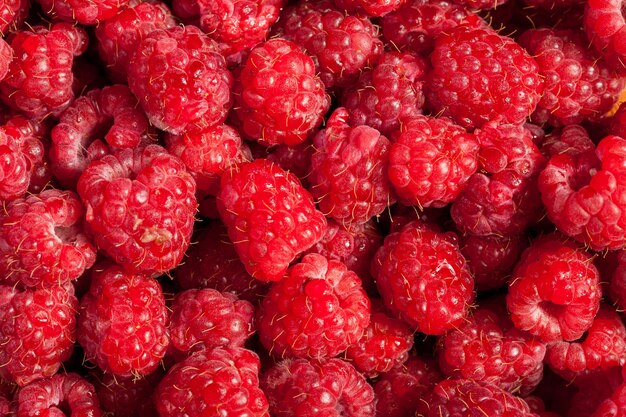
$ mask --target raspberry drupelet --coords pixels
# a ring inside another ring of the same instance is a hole
[[[54,20],[61,20],[73,23],[78,23],[84,25],[96,25],[115,16],[119,11],[129,4],[131,0],[36,0],[47,15]]]

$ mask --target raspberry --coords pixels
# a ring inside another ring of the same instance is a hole
[[[626,206],[624,202],[624,194],[626,190],[626,140],[616,136],[608,136],[601,140],[594,152],[569,152],[553,156],[539,177],[539,190],[549,218],[561,232],[581,242],[595,250],[612,249],[619,249],[626,246]]]
[[[455,3],[473,10],[483,10],[494,9],[500,6],[509,0],[451,0]]]
[[[255,417],[267,416],[268,403],[264,393],[258,386],[258,377],[260,362],[257,354],[242,348],[218,348],[198,352],[172,367],[157,387],[153,397],[160,417],[177,417],[183,415],[193,417],[221,415]]]
[[[0,218],[0,276],[4,284],[20,284],[26,286],[51,287],[77,279],[84,271],[92,266],[96,258],[96,250],[83,231],[82,224],[83,208],[77,195],[70,191],[49,190],[21,199],[15,200],[6,206],[4,216]]]
[[[314,139],[313,143],[316,150],[311,159],[310,189],[313,196],[317,199],[322,212],[344,225],[360,224],[381,213],[395,201],[387,175],[390,141],[375,129],[363,125],[352,128],[347,123],[349,115],[347,109],[339,107],[333,112],[326,124],[326,128],[318,133]]]
[[[220,54],[216,43],[194,26],[177,26],[167,29],[158,29],[143,37],[134,50],[128,65],[128,84],[131,90],[138,98],[151,123],[158,128],[177,135],[189,130],[201,129],[220,124],[224,121],[232,103],[231,93],[232,76],[226,67],[224,57]]]
[[[417,220],[404,226],[400,231],[388,235],[372,262],[372,272],[379,291],[387,307],[420,332],[432,335],[438,335],[458,326],[463,322],[467,314],[467,310],[474,297],[472,276],[460,251],[455,237],[452,233],[446,234],[434,231]]]
[[[479,145],[477,139],[447,118],[435,118],[427,116],[416,116],[401,128],[391,147],[388,175],[401,203],[421,207],[443,207],[456,199],[462,192],[470,176],[477,170]]]
[[[248,272],[255,278],[266,281],[276,281],[281,279],[292,261],[301,253],[307,250],[324,236],[327,224],[324,215],[316,210],[312,197],[300,184],[296,177],[265,159],[257,159],[252,162],[242,164],[232,171],[223,174],[217,202],[220,216],[227,227],[229,236]]]
[[[522,233],[528,226],[538,221],[543,214],[537,184],[537,178],[546,161],[533,142],[530,131],[519,125],[500,125],[496,122],[491,122],[475,132],[480,145],[479,156],[479,171],[470,178],[463,193],[451,205],[451,215],[458,228],[465,233],[481,236],[492,235],[513,235]]]
[[[13,51],[11,47],[4,39],[0,39],[0,80],[5,78],[9,71],[10,64],[13,58]]]
[[[155,370],[163,357],[169,344],[168,315],[162,290],[157,281],[143,276],[125,273],[119,265],[104,265],[97,266],[92,273],[91,287],[81,300],[78,321],[77,340],[84,349],[86,358],[96,364],[103,370],[122,377],[141,376],[149,374]]]
[[[58,374],[46,379],[33,382],[19,391],[16,398],[17,407],[16,416],[66,416],[64,415],[99,417],[103,415],[93,385],[74,372],[66,374]]]
[[[618,108],[615,112],[613,116],[608,120],[608,133],[612,135],[618,136],[623,138],[626,137],[626,101],[620,104]]]
[[[130,272],[139,272],[148,274],[165,272],[177,266],[189,244],[196,210],[195,183],[179,159],[167,153],[165,149],[156,144],[142,148],[122,150],[90,163],[83,172],[78,182],[77,189],[86,208],[86,227],[93,235],[98,248]]]
[[[140,41],[151,32],[158,29],[166,29],[174,27],[176,23],[169,9],[163,2],[142,2],[132,7],[128,7],[109,19],[96,26],[95,31],[99,55],[112,79],[117,82],[125,82],[127,78],[127,73],[130,57]]]
[[[76,322],[75,315],[78,304],[72,285],[66,284],[50,288],[21,290],[8,286],[0,286],[0,358],[0,376],[8,381],[24,386],[35,380],[52,376],[58,371],[62,363],[70,357],[74,348]]]
[[[437,39],[431,58],[433,69],[428,78],[425,87],[430,108],[435,112],[450,117],[458,124],[466,128],[479,128],[491,120],[501,118],[501,123],[520,124],[535,110],[544,88],[544,80],[538,75],[539,69],[538,64],[524,49],[511,39],[500,35],[491,29],[473,29],[461,24],[440,35]]]
[[[544,29],[528,29],[518,40],[533,56],[539,65],[539,72],[545,80],[544,92],[532,117],[533,121],[540,124],[548,123],[552,125],[569,125],[579,123],[584,120],[601,115],[611,109],[624,85],[611,71],[588,50],[588,41],[581,31]]]
[[[619,310],[623,311],[626,307],[626,251],[620,251],[618,252],[614,252],[616,255],[616,265],[609,278],[610,287],[609,287],[611,298],[616,304]]]
[[[584,15],[584,28],[591,43],[594,48],[603,55],[605,61],[615,69],[623,73],[626,61],[626,20],[623,13],[623,1],[619,0],[597,0],[592,2],[587,2]]]
[[[246,340],[255,330],[253,325],[254,307],[250,302],[243,300],[238,300],[236,296],[228,293],[223,294],[216,290],[210,289],[193,289],[179,292],[176,296],[171,307],[172,312],[170,329],[172,344],[179,350],[183,352],[193,351],[201,349],[212,349],[218,347],[243,347]]]
[[[426,62],[422,59],[409,53],[387,52],[382,55],[377,65],[371,69],[363,72],[356,83],[342,91],[341,103],[349,112],[349,123],[353,126],[365,124],[378,130],[384,135],[389,135],[400,128],[404,124],[420,114],[424,103],[424,96],[422,90],[423,79],[426,68]]]
[[[599,409],[603,402],[610,399],[612,394],[624,383],[621,373],[621,367],[613,367],[605,370],[598,370],[587,375],[582,379],[578,377],[573,381],[578,387],[578,391],[574,394],[569,402],[569,409],[567,413],[567,417],[579,417],[592,416],[595,411]]]
[[[361,374],[357,372],[352,365],[339,359],[331,359],[323,361],[300,359],[288,359],[276,364],[263,375],[261,385],[267,395],[270,406],[270,412],[273,417],[311,416],[315,414],[308,410],[314,410],[317,414],[332,417],[373,417],[375,413],[375,396],[372,388]]]
[[[512,320],[516,327],[537,336],[546,343],[562,341],[572,341],[581,337],[591,326],[600,305],[601,292],[598,271],[591,262],[591,256],[578,248],[572,242],[564,242],[557,234],[536,239],[524,253],[515,268],[507,296],[507,304]]]
[[[17,30],[21,26],[28,14],[30,6],[30,0],[5,0],[0,6],[0,33],[4,36],[9,32]]]
[[[611,397],[602,402],[591,416],[592,417],[620,417],[626,415],[626,383],[625,383],[616,388]]]
[[[264,155],[269,160],[275,163],[285,170],[290,172],[296,175],[304,186],[308,186],[308,177],[310,172],[311,158],[315,151],[314,147],[310,141],[305,141],[298,145],[292,146],[282,145],[274,146],[268,149],[269,154]]]
[[[84,25],[96,25],[115,16],[121,8],[124,8],[131,0],[37,0],[43,11],[51,18]]]
[[[586,159],[589,153],[593,154],[595,146],[584,127],[577,125],[570,125],[554,131],[549,135],[545,139],[541,145],[541,152],[549,158],[562,154],[570,154],[574,155],[581,154],[585,154]]]
[[[21,111],[30,117],[41,118],[50,114],[57,116],[70,104],[74,97],[72,86],[73,79],[72,68],[73,58],[85,51],[87,44],[87,35],[84,29],[64,23],[57,23],[49,30],[40,26],[33,27],[28,31],[19,31],[9,40],[14,53],[14,58],[10,65],[8,74],[0,83],[0,91],[2,100],[13,109]]]
[[[263,300],[257,315],[257,324],[261,343],[276,357],[330,358],[336,356],[361,338],[370,320],[370,301],[362,288],[360,279],[341,262],[329,260],[318,254],[308,254],[303,257],[301,261],[290,268],[284,280],[274,283]]]
[[[292,42],[281,39],[273,39],[259,45],[250,52],[235,86],[236,107],[235,112],[245,135],[268,145],[283,144],[293,146],[305,141],[323,121],[323,116],[330,107],[330,99],[324,89],[324,85],[316,74],[313,61],[305,52]]]
[[[323,0],[315,2],[300,2],[294,6],[288,7],[282,12],[281,17],[275,26],[274,33],[305,48],[308,53],[313,57],[316,67],[316,71],[327,88],[343,87],[349,85],[356,80],[363,69],[375,65],[383,51],[383,44],[378,38],[378,31],[371,21],[364,17],[348,15],[334,7],[330,0]]]
[[[132,378],[122,379],[110,373],[100,372],[95,371],[90,374],[102,411],[118,417],[152,417],[158,415],[152,399],[152,394],[164,373],[158,371],[139,379]]]

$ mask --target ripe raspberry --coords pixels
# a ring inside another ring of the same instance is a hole
[[[134,50],[128,65],[128,84],[131,90],[138,98],[151,123],[158,128],[174,134],[218,125],[224,121],[232,103],[231,93],[232,76],[227,69],[224,58],[219,52],[216,43],[194,26],[176,26],[168,29],[158,29],[143,37]]]
[[[383,44],[378,38],[378,29],[368,18],[352,15],[348,15],[334,7],[330,0],[322,0],[315,2],[300,2],[295,5],[288,7],[282,12],[281,17],[274,27],[274,34],[300,45],[313,57],[316,67],[316,71],[327,88],[346,87],[357,79],[363,69],[375,65],[383,51]]]
[[[9,71],[10,64],[13,58],[13,51],[11,47],[4,39],[0,38],[0,80],[5,78]]]
[[[8,381],[24,386],[35,380],[52,376],[58,371],[62,363],[70,357],[74,348],[76,322],[75,315],[78,303],[72,285],[66,284],[50,288],[19,290],[13,286],[0,286],[0,358],[0,376]]]
[[[77,189],[86,208],[86,227],[94,236],[96,246],[128,271],[150,274],[168,271],[179,264],[190,242],[196,208],[195,191],[195,182],[179,159],[167,153],[165,149],[157,145],[150,145],[144,148],[125,149],[90,163],[79,178]]]
[[[152,399],[152,395],[157,385],[164,375],[158,369],[154,373],[138,379],[132,378],[123,379],[112,374],[99,371],[100,370],[92,371],[89,375],[93,383],[102,411],[116,417],[153,417],[157,415],[156,409]]]
[[[15,200],[6,206],[4,214],[0,219],[0,279],[3,284],[19,284],[31,287],[47,287],[56,286],[77,279],[84,271],[92,266],[96,258],[96,250],[82,230],[83,207],[77,195],[70,191],[46,190],[39,194],[32,195],[22,199]]]
[[[617,388],[610,397],[601,403],[591,417],[623,417],[626,413],[626,382]]]
[[[313,143],[316,150],[311,159],[310,189],[313,196],[317,199],[322,212],[344,225],[360,224],[381,213],[395,201],[387,175],[390,141],[379,133],[376,129],[363,125],[352,128],[348,124],[349,112],[341,107],[335,110],[326,123],[326,128],[318,133],[314,139]]]
[[[508,2],[508,0],[452,0],[455,4],[474,10],[484,10],[495,9],[503,4]]]
[[[537,178],[546,161],[532,140],[531,132],[520,125],[501,125],[496,122],[491,122],[475,132],[480,145],[479,157],[479,171],[470,178],[463,193],[455,200],[451,207],[451,215],[458,228],[465,233],[481,236],[492,235],[513,235],[522,233],[528,226],[538,221],[543,214],[537,183]]]
[[[532,117],[536,124],[567,125],[579,123],[584,120],[604,114],[613,106],[617,99],[620,91],[624,86],[624,82],[619,79],[600,61],[588,50],[588,41],[581,31],[544,29],[528,29],[518,40],[533,56],[539,65],[539,73],[545,80],[544,92]]]
[[[570,154],[572,155],[585,154],[585,159],[589,158],[589,153],[594,154],[595,146],[589,135],[584,127],[577,125],[570,125],[562,128],[554,130],[551,134],[546,136],[541,145],[541,151],[548,159],[561,154]],[[586,161],[579,165],[586,165]],[[589,169],[589,167],[583,167],[583,169]],[[594,159],[595,157],[590,158]]]
[[[421,207],[443,207],[456,199],[462,192],[469,178],[476,171],[478,164],[477,160],[479,148],[479,144],[476,137],[446,118],[435,118],[427,116],[416,116],[402,127],[391,147],[388,175],[401,203]]]
[[[19,391],[16,397],[17,408],[16,415],[20,417],[35,416],[80,416],[99,417],[103,415],[93,385],[75,373],[53,375],[49,378],[33,382]]]
[[[48,16],[54,20],[59,20],[86,25],[96,25],[115,16],[121,8],[124,8],[131,0],[37,0],[42,9]]]
[[[276,281],[281,279],[292,261],[301,253],[308,249],[323,237],[327,226],[326,220],[322,213],[316,210],[312,197],[300,184],[296,177],[265,159],[257,159],[249,163],[242,164],[232,171],[223,173],[217,204],[221,219],[228,228],[228,234],[248,272],[255,278],[266,281]]]
[[[437,39],[431,58],[433,69],[428,78],[425,87],[431,111],[450,117],[458,124],[468,129],[479,128],[491,120],[501,118],[501,123],[520,124],[535,110],[544,88],[544,80],[538,75],[539,69],[537,62],[520,46],[510,38],[501,36],[491,29],[473,29],[462,24],[441,34]]]
[[[0,91],[2,100],[11,108],[20,111],[33,118],[41,118],[50,114],[57,116],[70,104],[74,97],[72,86],[73,79],[72,66],[74,57],[83,53],[87,45],[87,34],[82,28],[65,23],[57,23],[49,30],[41,26],[35,26],[26,31],[20,31],[10,38],[10,42],[15,57],[10,65],[8,74],[0,83]]]
[[[581,417],[592,416],[595,411],[598,410],[604,401],[610,399],[612,395],[624,382],[621,372],[621,367],[614,367],[604,370],[597,370],[582,377],[578,377],[572,382],[578,386],[578,391],[574,394],[569,402],[569,409],[567,413],[567,417]]]
[[[623,9],[624,5],[622,0],[598,0],[591,2],[587,2],[584,15],[584,27],[588,38],[594,48],[603,55],[605,61],[615,69],[624,73],[626,61],[626,20],[623,13]]]
[[[303,185],[308,188],[308,177],[310,172],[311,158],[315,150],[312,142],[307,140],[298,145],[293,146],[281,145],[275,146],[268,148],[262,157],[266,157],[270,161],[275,163],[283,169],[296,175]]]
[[[424,96],[422,90],[423,79],[427,64],[423,59],[409,53],[388,52],[383,54],[376,66],[363,72],[356,83],[346,88],[342,94],[341,103],[349,112],[349,122],[352,126],[367,125],[378,130],[384,135],[390,135],[404,124],[420,114],[424,103]]]
[[[370,302],[361,285],[361,281],[355,273],[348,270],[341,262],[329,260],[318,254],[308,254],[303,257],[301,261],[290,268],[284,280],[274,283],[263,300],[257,315],[257,324],[261,343],[276,357],[330,358],[336,356],[361,338],[370,320]]]
[[[616,304],[618,309],[622,311],[626,310],[626,251],[621,251],[617,252],[613,252],[615,257],[616,264],[609,277],[607,277],[610,285],[609,290],[611,298]]]
[[[375,413],[375,396],[372,388],[365,379],[352,365],[339,359],[331,359],[324,361],[301,359],[288,359],[274,365],[262,376],[261,385],[267,395],[270,406],[270,412],[273,417],[291,417],[296,416],[307,417],[316,415],[323,415],[329,417],[373,417]]]
[[[164,356],[169,343],[168,322],[168,315],[162,290],[157,281],[143,276],[125,273],[120,266],[104,264],[97,267],[92,273],[91,287],[81,300],[78,320],[77,339],[84,350],[86,359],[96,364],[104,371],[122,377],[141,376],[149,374],[155,370]]]
[[[458,246],[456,238],[452,233],[446,234],[432,230],[419,221],[414,221],[404,226],[400,231],[388,235],[372,262],[372,273],[384,302],[391,311],[399,316],[420,332],[430,335],[438,335],[458,326],[465,320],[468,308],[474,298],[472,277]]]
[[[160,417],[177,417],[184,415],[191,417],[226,415],[231,416],[268,417],[268,403],[264,393],[258,386],[259,382],[258,378],[260,363],[258,356],[251,351],[241,348],[217,348],[198,352],[172,367],[157,387],[153,397]]]
[[[126,8],[111,18],[97,25],[95,31],[99,55],[106,67],[108,73],[115,82],[125,82],[127,78],[127,73],[130,57],[140,41],[151,32],[158,29],[167,29],[175,26],[176,22],[167,6],[161,2],[140,2],[132,7]]]
[[[284,144],[294,146],[306,140],[323,121],[323,116],[330,107],[330,98],[325,92],[324,85],[316,74],[313,61],[302,49],[292,42],[281,39],[273,39],[259,45],[250,52],[235,85],[236,108],[235,113],[245,135],[267,145]]]
[[[549,218],[561,232],[581,242],[595,250],[618,249],[626,247],[626,203],[623,196],[626,191],[626,140],[616,136],[608,136],[600,141],[595,151],[579,152],[573,151],[553,156],[539,177],[539,190]]]
[[[608,125],[607,128],[608,134],[618,136],[623,138],[626,137],[626,100],[620,104],[618,108],[613,115],[608,121]]]
[[[172,312],[170,330],[172,343],[175,348],[183,352],[196,351],[200,349],[212,349],[218,347],[242,347],[247,339],[254,331],[254,307],[250,302],[243,300],[238,300],[236,296],[229,293],[223,294],[216,290],[210,289],[194,289],[179,292],[176,296],[171,307]]]
[[[285,0],[173,0],[172,5],[173,9],[177,16],[184,19],[198,19],[199,27],[217,41],[221,52],[227,57],[234,54],[248,50],[264,40],[267,36],[270,26],[274,24],[280,15],[280,11],[286,2]]]
[[[19,29],[27,16],[30,8],[30,0],[4,0],[0,6],[0,32],[4,37],[8,33]]]
[[[601,292],[598,271],[592,263],[590,255],[579,249],[572,242],[565,242],[556,234],[537,239],[525,250],[514,271],[507,296],[507,304],[512,320],[516,327],[537,336],[545,342],[572,341],[581,337],[591,326],[600,305]]]

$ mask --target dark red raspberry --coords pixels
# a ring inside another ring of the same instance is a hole
[[[254,307],[249,301],[239,300],[233,294],[220,292],[213,289],[193,289],[177,293],[171,307],[171,321],[170,328],[172,345],[178,350],[184,352],[192,352],[201,349],[212,349],[218,347],[242,347],[247,339],[255,330],[253,322],[254,314]]]
[[[326,128],[318,133],[313,141],[315,152],[311,159],[310,189],[312,194],[318,201],[320,210],[331,218],[346,226],[363,223],[383,212],[387,207],[395,202],[395,196],[392,192],[387,173],[390,144],[389,140],[378,131],[368,126],[363,125],[352,128],[348,123],[349,113],[345,108],[340,107],[335,110],[326,123]]]
[[[126,8],[111,18],[97,25],[95,31],[99,55],[106,67],[107,71],[115,82],[125,82],[127,78],[127,71],[130,58],[141,39],[153,31],[159,29],[166,29],[175,26],[176,22],[167,6],[160,1],[140,2],[135,6]]]
[[[141,378],[121,378],[110,373],[102,372],[98,370],[91,372],[89,375],[97,394],[101,409],[105,412],[117,417],[153,417],[157,415],[156,409],[152,397],[154,390],[164,374],[157,369],[157,371]]]
[[[271,147],[266,150],[266,154],[261,157],[265,157],[270,161],[275,163],[285,170],[295,174],[306,188],[308,185],[308,177],[310,172],[311,158],[315,150],[311,141],[306,141],[298,145],[293,146],[281,145]]]
[[[10,65],[8,74],[0,83],[0,91],[2,100],[13,109],[21,111],[30,117],[41,118],[50,114],[58,116],[70,103],[74,97],[72,86],[73,79],[72,66],[74,57],[83,53],[87,45],[87,35],[83,28],[64,23],[57,23],[49,30],[41,26],[36,26],[27,31],[20,31],[14,34],[10,39],[11,46],[14,51],[14,58]]]
[[[578,339],[590,328],[600,305],[601,292],[598,272],[591,260],[591,255],[578,248],[571,242],[566,241],[558,235],[549,235],[537,239],[524,252],[514,270],[507,296],[507,304],[512,320],[516,327],[541,338],[544,342],[571,341]]]
[[[525,47],[538,63],[540,73],[545,81],[544,92],[532,117],[533,122],[541,124],[562,125],[575,124],[587,119],[599,116],[607,112],[615,103],[625,83],[619,79],[600,61],[588,50],[588,42],[583,32],[571,30],[557,30],[543,28],[527,30],[519,39],[520,44]]]
[[[295,176],[283,170],[266,159],[257,159],[252,162],[242,164],[234,169],[223,174],[217,202],[220,215],[224,223],[228,228],[228,234],[248,272],[254,277],[266,281],[276,281],[282,278],[291,262],[301,253],[308,249],[323,237],[327,226],[326,220],[322,213],[316,210],[312,197],[301,185]]]
[[[376,400],[373,390],[366,380],[352,365],[339,359],[331,359],[324,361],[301,359],[287,360],[274,364],[262,377],[261,385],[267,395],[270,406],[270,412],[273,417],[311,417],[315,415],[323,415],[329,417],[374,417]]]
[[[115,16],[119,10],[123,8],[131,2],[129,0],[37,0],[43,11],[54,20],[59,20],[86,25],[96,25]]]
[[[535,109],[544,89],[544,79],[538,74],[539,68],[537,62],[520,46],[512,39],[500,35],[492,29],[473,29],[463,24],[441,34],[437,39],[431,59],[433,69],[430,73],[425,87],[430,108],[434,112],[450,117],[458,124],[466,128],[479,128],[491,120],[498,118],[504,123],[521,124]]]
[[[347,88],[342,92],[341,103],[349,112],[349,122],[352,126],[367,125],[378,130],[384,135],[389,135],[421,113],[424,102],[424,96],[422,90],[423,79],[427,64],[423,59],[409,53],[387,52],[381,56],[380,60],[376,66],[363,72],[356,83]]]
[[[323,117],[330,105],[330,97],[325,93],[324,85],[316,74],[315,66],[312,59],[295,43],[281,39],[272,39],[252,49],[245,62],[235,85],[235,96],[236,100],[235,113],[245,135],[267,145],[284,144],[294,146],[306,140],[323,121]]]
[[[469,306],[474,301],[473,279],[453,233],[446,234],[434,231],[419,221],[414,221],[404,226],[400,231],[388,235],[372,262],[372,272],[379,291],[386,305],[393,313],[397,314],[420,332],[432,335],[438,335],[458,326],[465,320]]]
[[[625,5],[622,0],[594,0],[596,1],[586,2],[586,6],[584,16],[584,26],[587,36],[593,47],[602,54],[606,62],[615,69],[623,73],[626,71],[626,21],[623,10]]]
[[[435,118],[427,116],[416,116],[402,126],[391,147],[388,175],[401,203],[409,206],[414,205],[421,208],[430,207],[443,207],[456,199],[462,192],[469,178],[477,170],[479,145],[477,138],[446,118]]]
[[[20,417],[33,416],[48,416],[52,417],[79,416],[99,417],[103,415],[93,385],[77,374],[73,373],[55,375],[48,378],[33,382],[21,389],[18,393],[15,401],[17,405],[16,415]]]
[[[341,10],[345,10],[351,14],[365,13],[373,17],[380,17],[394,11],[403,6],[406,0],[334,0],[334,4]]]
[[[537,183],[537,178],[546,161],[532,140],[531,132],[520,125],[501,125],[496,122],[491,122],[475,132],[480,145],[479,156],[479,171],[470,178],[463,192],[454,202],[451,207],[451,215],[458,228],[465,233],[481,236],[492,235],[514,235],[522,233],[528,226],[538,221],[543,213]]]
[[[323,0],[315,2],[300,2],[284,9],[279,20],[274,28],[274,33],[305,48],[307,52],[313,56],[316,67],[316,71],[327,88],[343,87],[349,85],[356,80],[363,69],[375,65],[383,51],[383,44],[378,38],[378,29],[368,18],[354,15],[347,15],[335,7],[330,0]]]
[[[624,197],[626,190],[626,140],[616,136],[608,136],[600,141],[595,151],[572,151],[553,156],[539,178],[539,190],[549,218],[561,232],[581,242],[595,250],[612,249],[619,249],[626,246],[626,203]]]
[[[177,26],[167,29],[157,29],[143,37],[134,50],[128,65],[128,85],[139,100],[151,123],[160,129],[176,134],[191,130],[200,129],[220,124],[225,120],[232,103],[231,93],[232,75],[227,69],[225,60],[218,50],[217,44],[195,26]]]
[[[196,208],[195,191],[195,182],[180,160],[158,145],[150,145],[144,148],[122,150],[90,163],[80,177],[77,189],[86,208],[86,226],[93,235],[97,247],[130,272],[138,272],[150,274],[168,271],[179,264],[190,242]]]
[[[484,10],[495,9],[508,1],[509,0],[451,0],[455,3],[473,10]]]
[[[96,364],[104,371],[122,377],[141,376],[149,374],[155,370],[164,356],[169,343],[168,314],[161,287],[156,280],[139,275],[126,273],[120,266],[104,264],[96,267],[92,273],[91,286],[88,293],[81,300],[77,331],[77,338],[84,350],[86,359]]]
[[[4,0],[0,6],[0,33],[4,36],[9,32],[19,29],[27,16],[30,6],[30,0]]]
[[[610,399],[612,394],[624,383],[621,370],[621,367],[612,367],[605,370],[600,369],[585,375],[577,377],[573,382],[578,389],[568,403],[569,409],[567,413],[567,417],[588,417],[593,415],[605,401]]]
[[[626,137],[626,100],[619,105],[619,106],[613,115],[609,118],[608,123],[608,134],[619,136],[623,138]]]
[[[626,251],[621,251],[613,253],[616,258],[615,260],[616,264],[615,267],[611,272],[610,276],[604,278],[609,280],[609,289],[610,295],[619,310],[622,311],[626,310]]]
[[[584,154],[585,161],[579,165],[587,165],[586,159],[591,156],[587,154],[594,154],[595,146],[588,133],[584,127],[577,125],[566,126],[561,129],[556,129],[550,134],[545,137],[541,144],[541,151],[548,159],[561,154],[570,154],[576,156],[580,154]],[[582,168],[590,169],[587,166]]]
[[[62,363],[70,358],[73,351],[76,331],[76,313],[78,305],[72,285],[66,284],[50,288],[19,290],[13,286],[0,286],[0,358],[0,376],[8,381],[24,386],[35,380],[52,376],[58,371]]]
[[[268,403],[265,395],[258,385],[260,364],[258,356],[251,351],[241,348],[217,348],[198,352],[171,368],[158,386],[153,397],[160,417],[177,417],[184,415],[191,417],[226,415],[231,416],[268,417]]]
[[[307,254],[301,261],[290,268],[284,280],[274,283],[263,300],[257,315],[257,324],[261,343],[276,357],[293,357],[328,358],[336,356],[361,338],[370,321],[370,302],[361,285],[361,281],[355,273],[349,270],[339,261],[329,260],[318,254]]]
[[[15,200],[7,205],[0,220],[0,281],[5,284],[20,284],[26,286],[48,287],[55,286],[77,279],[84,271],[92,266],[96,258],[96,249],[84,233],[82,223],[84,209],[77,195],[70,191],[47,190],[39,194],[35,194],[22,199]]]
[[[592,417],[623,417],[626,413],[626,383],[625,383],[616,388],[610,397],[601,403],[591,416]]]
[[[527,396],[523,399],[528,405],[531,411],[539,417],[561,417],[559,414],[546,410],[546,406],[541,398],[536,396]]]

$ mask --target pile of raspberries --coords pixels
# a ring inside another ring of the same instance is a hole
[[[0,417],[626,417],[626,125],[626,0],[3,0],[0,9]]]

